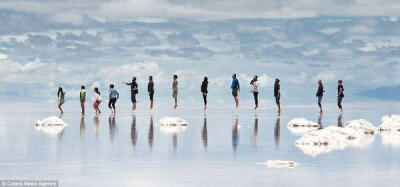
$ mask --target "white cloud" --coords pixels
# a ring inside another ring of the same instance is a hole
[[[325,28],[319,31],[322,33],[326,35],[331,35],[340,31],[340,28],[336,28],[328,27],[330,28]]]
[[[369,52],[376,51],[377,50],[376,46],[372,43],[368,43],[363,47],[359,49],[365,52]]]
[[[332,71],[326,71],[324,72],[318,73],[317,75],[312,77],[311,80],[312,83],[314,83],[319,80],[321,80],[325,83],[328,83],[333,82],[337,79],[335,73]]]
[[[0,60],[3,60],[8,58],[8,55],[1,53],[0,54]]]

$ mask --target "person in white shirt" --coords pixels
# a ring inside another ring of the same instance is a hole
[[[250,92],[253,93],[254,98],[255,102],[255,108],[253,109],[257,109],[258,107],[258,81],[257,83],[258,79],[258,76],[256,75],[253,76],[255,77],[251,80],[250,84],[252,85],[252,88]]]
[[[96,115],[101,113],[100,109],[99,108],[100,102],[101,104],[102,99],[100,95],[100,93],[97,87],[95,87],[94,90],[94,101],[93,108],[95,109]]]

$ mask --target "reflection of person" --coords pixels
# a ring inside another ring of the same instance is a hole
[[[63,113],[63,111],[61,106],[63,105],[65,101],[64,96],[65,98],[65,93],[62,88],[63,87],[59,87],[57,94],[58,98],[58,107],[62,115]]]
[[[81,116],[80,123],[80,134],[81,138],[83,138],[85,131],[85,127],[84,116]]]
[[[113,139],[116,132],[115,116],[114,115],[110,115],[108,121],[109,119],[109,128],[110,142],[113,142]]]
[[[150,76],[149,77],[148,87],[147,88],[150,99],[150,111],[153,107],[153,103],[154,89],[154,85],[153,78],[154,77]]]
[[[340,113],[337,119],[338,125],[338,127],[343,127],[342,120],[342,116]]]
[[[274,89],[274,96],[276,100],[276,103],[278,107],[278,115],[280,116],[281,113],[280,102],[281,95],[280,90],[280,83],[279,85],[280,80],[276,78],[275,80]]]
[[[204,147],[205,148],[207,148],[208,142],[207,127],[207,117],[204,117],[204,122],[202,132],[202,139]]]
[[[131,101],[133,105],[132,106],[132,110],[136,110],[136,94],[138,94],[138,85],[136,81],[136,77],[132,77],[132,81],[129,83],[123,82],[127,85],[130,85],[131,87]]]
[[[257,148],[257,144],[258,130],[258,118],[256,115],[255,119],[254,124],[253,139],[254,147]]]
[[[208,89],[207,91],[208,85],[208,78],[206,77],[205,76],[201,86],[201,90],[203,98],[204,104],[204,110],[208,109],[207,108],[207,99]]]
[[[343,87],[342,80],[339,80],[338,83],[338,88],[337,86],[338,91],[337,102],[337,104],[339,108],[341,113],[343,113],[343,109],[342,104],[341,105],[344,96],[344,92],[343,94],[344,89]]]
[[[93,119],[94,125],[95,137],[97,138],[98,137],[99,129],[99,119],[97,115],[95,115]]]
[[[177,103],[178,91],[178,82],[177,80],[178,76],[176,75],[173,76],[173,81],[172,88],[173,92],[172,96],[174,99],[174,109],[178,108],[177,107]]]
[[[251,80],[250,84],[252,85],[251,93],[252,92],[254,97],[255,103],[255,108],[253,109],[257,109],[258,107],[258,76],[256,75],[253,76],[255,77]]]
[[[318,89],[316,93],[316,97],[318,98],[318,105],[320,109],[320,110],[321,115],[323,111],[322,109],[322,105],[321,103],[323,96],[324,91],[322,81],[320,80],[318,80]]]
[[[323,128],[322,123],[322,113],[318,118],[318,124],[320,125],[319,129],[322,129]]]
[[[236,152],[237,147],[239,142],[239,120],[237,115],[235,118],[235,121],[232,132],[232,144],[234,152]]]
[[[150,123],[148,135],[148,142],[150,149],[152,149],[154,136],[153,120],[153,116],[150,116]]]
[[[232,77],[232,82],[231,87],[232,91],[232,95],[234,99],[236,108],[240,107],[239,106],[238,92],[240,92],[240,85],[238,79],[236,78],[236,74],[233,74]]]
[[[280,118],[277,118],[276,121],[274,132],[275,141],[275,145],[278,147],[279,146],[280,138]]]
[[[133,148],[137,147],[136,146],[137,138],[136,121],[136,115],[133,115],[132,123],[131,128],[131,140]]]

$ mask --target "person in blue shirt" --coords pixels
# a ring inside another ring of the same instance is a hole
[[[119,97],[119,94],[114,87],[114,84],[110,84],[109,97],[109,101],[108,106],[111,110],[112,114],[115,114],[115,104]]]
[[[232,82],[231,87],[232,91],[232,95],[234,99],[236,104],[236,108],[240,107],[239,106],[238,92],[240,91],[240,85],[238,79],[236,78],[236,74],[233,74],[232,77]]]

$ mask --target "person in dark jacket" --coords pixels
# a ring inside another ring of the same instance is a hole
[[[277,78],[275,79],[274,90],[274,96],[276,100],[276,103],[278,107],[278,113],[279,117],[281,113],[280,102],[280,96],[281,98],[280,89],[280,83],[279,85],[280,80]]]
[[[232,77],[232,82],[231,87],[232,91],[232,95],[234,98],[236,106],[237,109],[239,106],[238,92],[240,91],[240,85],[238,79],[236,78],[236,74],[233,74]]]
[[[132,110],[136,110],[136,94],[138,94],[138,85],[136,81],[136,77],[133,77],[132,80],[132,82],[130,83],[123,82],[127,85],[130,85],[131,87],[131,100],[133,105],[132,106]]]
[[[340,110],[340,113],[343,114],[343,110],[342,103],[341,105],[344,95],[344,90],[342,82],[344,81],[340,80],[338,82],[338,88],[337,86],[338,93],[337,100],[337,104]]]
[[[150,111],[153,107],[153,102],[154,90],[154,86],[153,77],[151,76],[149,76],[149,80],[147,89],[149,94],[150,100]]]
[[[201,90],[204,102],[204,110],[208,109],[207,108],[207,99],[208,89],[207,91],[208,85],[208,78],[206,77],[205,76],[201,86]]]
[[[320,113],[321,115],[323,111],[322,109],[322,105],[321,103],[323,96],[324,91],[322,81],[320,80],[318,80],[318,89],[316,93],[316,97],[318,98],[318,105],[320,109]]]

